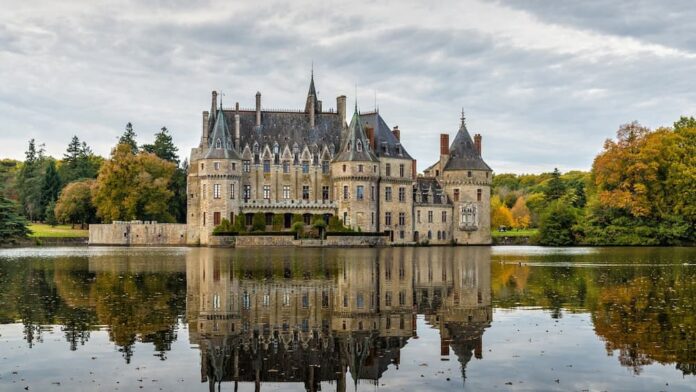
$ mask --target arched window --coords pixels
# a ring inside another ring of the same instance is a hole
[[[215,148],[219,149],[222,148],[221,139],[219,138],[217,138],[215,144]]]
[[[359,139],[356,144],[356,149],[358,152],[362,152],[362,143]]]

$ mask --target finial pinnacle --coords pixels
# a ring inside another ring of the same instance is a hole
[[[465,116],[464,108],[462,106],[461,117],[461,121],[463,125],[465,122],[466,117]]]

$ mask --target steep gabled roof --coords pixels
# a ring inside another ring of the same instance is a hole
[[[375,145],[375,155],[379,157],[401,158],[408,159],[413,159],[393,133],[391,129],[386,123],[379,113],[376,111],[372,113],[360,114],[360,118],[364,126],[374,129]]]
[[[450,154],[449,159],[443,170],[478,170],[491,171],[491,168],[484,162],[482,158],[476,150],[474,143],[466,127],[464,115],[462,116],[459,130],[450,147]]]
[[[220,108],[216,116],[216,120],[209,138],[207,149],[203,155],[205,159],[240,159],[238,153],[236,152],[232,143],[232,137],[228,127],[227,122],[223,113],[222,108]]]
[[[363,129],[363,125],[357,110],[357,105],[352,118],[345,135],[345,139],[342,143],[341,149],[334,161],[365,161],[374,162],[378,161],[377,156],[372,151]]]

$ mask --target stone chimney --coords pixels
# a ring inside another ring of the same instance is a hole
[[[394,126],[392,132],[395,137],[396,137],[397,141],[400,141],[400,131],[398,127],[399,126]]]
[[[315,109],[316,111],[315,105],[315,101],[313,96],[310,96],[309,108],[309,112],[310,128],[311,129],[315,128]]]
[[[261,126],[261,93],[257,91],[256,96],[256,126],[259,127]]]
[[[416,180],[417,178],[417,160],[413,159],[415,160],[412,160],[412,176],[413,180]]]
[[[321,113],[322,111],[322,102],[321,100],[317,100],[317,107],[316,109],[317,113]]]
[[[209,112],[207,111],[203,111],[202,114],[202,126],[201,147],[207,146],[209,135]]]
[[[214,118],[217,111],[217,93],[216,91],[212,91],[212,99],[210,115]]]
[[[375,137],[374,128],[368,126],[365,130],[367,138],[368,138],[370,147],[372,151],[376,151],[375,141]]]
[[[337,111],[338,115],[341,120],[342,124],[345,123],[346,119],[346,96],[344,95],[340,95],[342,96],[337,97]]]
[[[241,153],[240,142],[240,116],[237,112],[234,117],[235,123],[235,146],[237,150]]]
[[[480,134],[475,134],[474,137],[474,144],[478,155],[481,156],[481,144],[482,138]]]
[[[449,135],[444,133],[440,135],[440,155],[443,156],[448,156],[449,154]]]

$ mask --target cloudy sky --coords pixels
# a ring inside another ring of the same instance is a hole
[[[312,60],[319,97],[326,107],[335,107],[335,97],[345,93],[352,107],[356,83],[360,109],[373,110],[376,101],[389,126],[399,125],[404,145],[419,162],[419,171],[438,157],[438,133],[457,131],[461,108],[465,109],[469,131],[483,134],[484,157],[496,172],[540,172],[554,169],[588,169],[605,139],[614,135],[618,125],[635,120],[649,127],[669,125],[682,114],[694,115],[696,99],[696,12],[691,1],[538,0],[423,2],[395,1],[368,2],[250,1],[80,1],[0,0],[0,157],[21,158],[30,137],[45,145],[48,153],[60,158],[71,136],[76,134],[98,153],[106,156],[129,120],[133,123],[141,144],[149,141],[163,124],[171,130],[183,156],[200,140],[201,112],[210,108],[210,90],[223,90],[225,105],[253,106],[256,90],[262,91],[264,108],[303,108]]]

